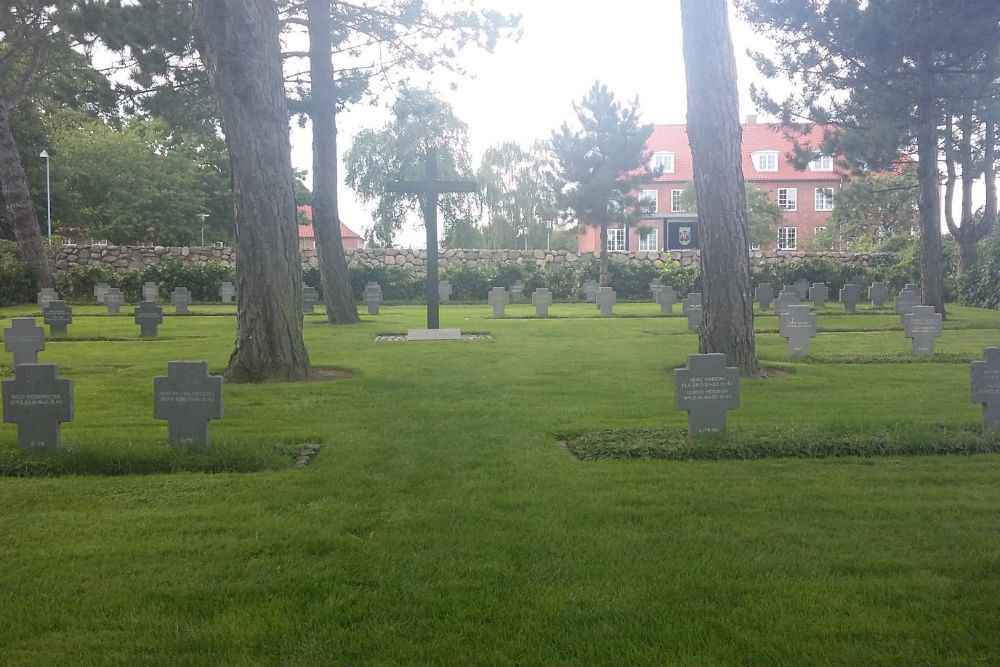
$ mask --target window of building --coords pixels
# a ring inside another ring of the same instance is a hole
[[[756,151],[751,156],[752,162],[756,171],[761,172],[778,172],[778,151],[774,150]]]
[[[654,213],[658,211],[658,191],[655,189],[651,189],[647,190],[642,190],[638,200],[646,205],[643,211]]]
[[[609,228],[607,231],[607,248],[608,252],[623,252],[625,249],[625,230],[622,228]]]
[[[831,211],[833,207],[834,189],[831,187],[815,188],[815,211]]]
[[[652,154],[650,162],[650,169],[655,170],[660,169],[661,173],[674,173],[674,153],[667,151],[657,151]]]
[[[818,235],[825,231],[827,227],[823,226],[817,226],[813,228],[814,234],[814,236]]]
[[[781,209],[789,211],[795,211],[797,208],[797,188],[778,188],[778,205]]]
[[[814,160],[809,163],[809,169],[812,171],[833,171],[833,157],[829,155],[818,154]]]
[[[675,190],[671,190],[671,207],[670,209],[672,213],[682,212],[681,199],[682,194],[684,190],[673,189]]]
[[[797,231],[795,227],[781,227],[778,231],[778,244],[777,246],[779,250],[795,250],[797,247]]]
[[[751,242],[749,248],[751,251],[755,251],[760,250],[760,245],[755,243]]]
[[[659,251],[658,238],[658,229],[654,228],[640,228],[639,233],[639,251]]]

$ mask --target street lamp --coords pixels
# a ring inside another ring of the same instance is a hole
[[[548,220],[545,222],[546,234],[546,251],[550,250],[550,239],[554,226],[554,220]]]
[[[49,166],[49,155],[46,150],[42,150],[38,157],[44,158],[46,163],[46,178],[47,200],[47,213],[48,243],[51,244],[51,206],[50,189]]]
[[[195,215],[200,218],[201,225],[201,245],[203,248],[205,244],[204,239],[204,227],[205,219],[210,215],[206,213],[200,213]]]

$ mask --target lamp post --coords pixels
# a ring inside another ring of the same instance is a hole
[[[201,245],[203,248],[205,244],[204,239],[204,227],[205,219],[210,215],[206,213],[200,213],[195,215],[200,218],[201,225]]]
[[[47,229],[48,233],[47,240],[50,245],[51,243],[51,207],[50,188],[49,165],[49,155],[46,150],[42,150],[39,155],[40,158],[44,158],[46,163],[46,179],[47,201]]]
[[[551,233],[554,227],[554,221],[550,220],[545,221],[546,235],[546,251],[550,250],[550,243]]]

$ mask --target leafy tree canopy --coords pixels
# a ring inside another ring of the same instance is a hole
[[[346,184],[355,191],[363,202],[375,202],[376,207],[372,214],[373,228],[365,232],[367,241],[389,247],[409,214],[421,214],[421,198],[416,195],[388,192],[385,185],[393,180],[422,180],[425,176],[425,155],[428,148],[437,148],[439,177],[443,180],[471,179],[472,169],[468,146],[467,126],[455,116],[451,105],[437,97],[431,90],[404,88],[392,108],[393,118],[380,130],[363,130],[356,135],[344,158]],[[450,228],[458,222],[478,219],[478,205],[471,197],[461,194],[444,194],[439,197],[439,208],[444,229],[443,237],[447,237]]]
[[[483,157],[478,174],[478,181],[483,189],[484,203],[489,217],[485,234],[490,247],[495,249],[522,247],[526,234],[529,247],[545,247],[551,230],[559,216],[553,186],[555,164],[547,142],[537,142],[527,151],[513,141],[505,143],[488,148]]]

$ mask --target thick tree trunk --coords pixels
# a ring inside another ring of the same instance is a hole
[[[935,307],[935,311],[945,316],[943,280],[943,255],[941,235],[941,211],[939,187],[938,158],[938,117],[933,87],[932,75],[929,70],[930,54],[922,55],[921,72],[918,79],[917,123],[918,173],[918,205],[920,217],[920,277],[922,292],[922,304]]]
[[[337,188],[336,95],[334,87],[334,73],[331,60],[331,6],[329,0],[308,0],[307,8],[310,49],[309,53],[311,74],[311,109],[313,161],[313,226],[317,244],[319,262],[327,319],[331,324],[347,324],[361,321],[352,294],[337,210]]]
[[[272,0],[195,0],[195,28],[201,54],[219,105],[231,161],[234,198],[238,303],[237,336],[225,378],[235,382],[290,381],[310,378],[312,372],[302,336],[301,275],[291,163],[288,120],[282,76],[277,11]]]
[[[39,289],[54,286],[50,269],[34,207],[29,194],[27,181],[10,124],[9,111],[6,100],[0,95],[0,184],[6,209],[7,219],[19,248],[21,257],[35,269],[36,284]]]
[[[750,283],[747,202],[741,165],[741,128],[739,120],[735,62],[728,21],[726,0],[681,0],[683,47],[687,82],[688,134],[692,151],[701,248],[703,317],[699,335],[699,352],[704,353],[726,353],[728,365],[739,368],[741,376],[759,376],[759,364],[755,354],[755,338],[753,326],[753,296]]]

